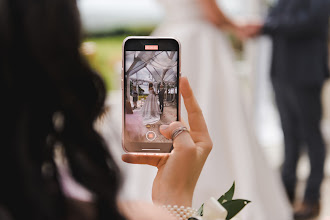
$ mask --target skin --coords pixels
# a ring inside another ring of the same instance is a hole
[[[211,23],[222,30],[231,32],[238,38],[242,40],[244,40],[248,37],[246,31],[246,29],[242,26],[237,24],[226,16],[223,12],[218,6],[216,0],[199,0],[202,9],[204,13],[205,18]]]
[[[134,220],[156,220],[154,219],[161,220],[177,220],[177,218],[170,215],[167,210],[164,209],[151,203],[145,202],[140,202],[125,202],[119,203],[120,212],[127,218],[125,219]]]
[[[216,2],[216,0],[199,0],[206,19],[213,24],[222,30],[231,32],[239,39],[243,41],[247,39],[252,37],[256,37],[259,33],[263,25],[262,24],[255,21],[251,23],[244,25],[239,25],[234,22],[227,17],[221,10],[218,6]]]
[[[244,26],[245,31],[247,35],[247,38],[251,38],[259,36],[262,28],[263,27],[263,23],[259,22],[252,22],[254,23],[250,23]]]
[[[186,77],[182,77],[180,81],[181,92],[188,114],[188,119],[190,127],[190,132],[184,132],[175,138],[173,145],[174,148],[172,152],[168,154],[155,154],[151,155],[143,154],[125,154],[121,157],[124,162],[136,164],[145,164],[157,167],[158,171],[153,183],[152,198],[155,205],[167,205],[190,206],[191,208],[193,194],[196,184],[206,160],[212,148],[212,142],[201,110],[194,96],[191,88]],[[170,139],[174,130],[185,125],[181,122],[174,122],[169,125],[161,126],[160,131],[166,138]]]

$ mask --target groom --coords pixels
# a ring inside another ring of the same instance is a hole
[[[330,0],[279,0],[277,4],[271,11],[267,19],[264,24],[247,27],[251,36],[261,33],[269,35],[273,41],[273,48],[271,72],[271,78],[276,97],[276,101],[280,115],[282,127],[284,135],[285,149],[285,158],[283,166],[282,175],[283,182],[290,201],[293,203],[295,198],[296,174],[297,163],[300,155],[302,143],[306,145],[311,167],[310,175],[307,182],[303,203],[295,214],[295,219],[309,219],[318,215],[320,210],[320,189],[324,174],[325,146],[320,129],[320,122],[322,114],[321,99],[321,94],[323,83],[327,79],[329,74],[328,67],[328,57],[327,46],[330,5]]]
[[[159,96],[160,108],[161,113],[163,113],[164,107],[164,94],[165,92],[163,84],[160,84],[160,89],[158,95]]]

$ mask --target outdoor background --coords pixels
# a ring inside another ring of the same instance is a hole
[[[108,90],[114,90],[119,89],[120,85],[118,78],[121,70],[121,48],[123,39],[128,36],[135,35],[146,36],[150,35],[155,27],[161,22],[164,15],[163,9],[157,0],[120,0],[79,0],[78,4],[80,10],[85,36],[84,41],[83,50],[88,57],[94,68],[104,77]],[[222,0],[218,2],[226,12],[232,16],[238,16],[246,12],[240,3],[245,0],[234,0],[226,1]],[[235,39],[231,40],[240,57],[241,46]]]
[[[78,0],[84,32],[84,42],[82,46],[82,50],[92,65],[103,77],[106,83],[110,98],[107,103],[119,105],[121,103],[120,83],[122,43],[123,39],[128,36],[135,35],[145,36],[151,34],[153,30],[162,20],[164,12],[157,0]],[[283,139],[276,109],[272,101],[272,90],[268,79],[267,70],[260,64],[268,62],[269,57],[263,48],[267,47],[271,48],[270,40],[264,37],[244,43],[244,45],[231,36],[228,36],[231,40],[237,56],[237,60],[236,64],[238,68],[241,81],[242,89],[245,91],[247,106],[249,106],[251,115],[255,118],[255,129],[257,137],[268,160],[272,166],[276,169],[280,168],[283,156]],[[218,3],[226,14],[230,17],[236,20],[253,19],[261,19],[265,17],[269,5],[276,0],[219,0]],[[322,124],[322,128],[325,139],[328,145],[328,152],[330,152],[330,101],[330,83],[327,82],[323,92],[324,118]],[[327,175],[322,191],[324,207],[329,207],[330,203],[330,161],[328,156],[326,171]],[[300,181],[298,186],[303,187],[309,172],[309,165],[307,157],[305,155],[299,162],[298,177]],[[322,217],[330,216],[330,209],[322,209]],[[121,114],[120,105],[116,113],[119,125],[122,117],[118,117]]]

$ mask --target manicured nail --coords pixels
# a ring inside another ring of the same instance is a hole
[[[169,128],[169,125],[161,125],[160,128],[160,130],[164,130],[163,131]]]

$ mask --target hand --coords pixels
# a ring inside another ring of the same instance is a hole
[[[260,23],[250,23],[246,25],[235,25],[233,31],[236,37],[242,41],[244,41],[250,38],[251,38],[255,37],[260,34],[261,28],[264,26]]]
[[[190,127],[190,133],[185,131],[176,137],[173,143],[174,148],[171,153],[167,154],[150,155],[132,154],[126,154],[122,156],[124,162],[138,164],[146,164],[154,166],[158,168],[158,172],[154,180],[152,192],[152,198],[154,203],[161,205],[176,205],[191,206],[194,189],[205,162],[212,148],[212,142],[201,110],[194,96],[191,88],[186,77],[182,77],[180,83],[181,91],[188,114],[188,118]],[[179,127],[184,126],[182,122],[174,122],[169,125],[162,125],[160,131],[166,138],[170,139],[174,130]]]
[[[247,31],[246,27],[241,25],[235,25],[233,29],[233,32],[234,34],[239,40],[244,41],[248,39],[250,37],[248,32]]]
[[[243,27],[245,31],[245,32],[249,38],[251,38],[255,37],[259,35],[263,26],[263,24],[259,23],[252,23],[248,24]]]

